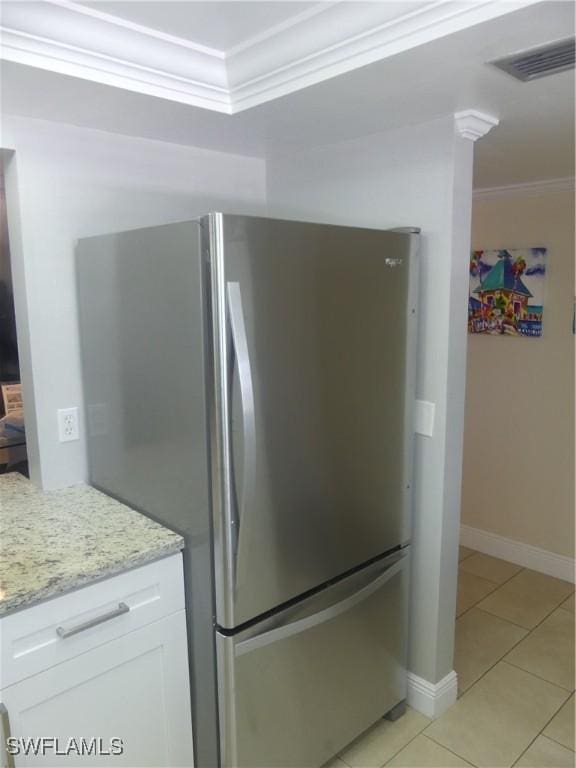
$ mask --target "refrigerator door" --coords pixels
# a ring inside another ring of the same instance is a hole
[[[223,768],[315,768],[322,765],[405,697],[406,599],[408,559],[406,550],[363,570],[290,609],[235,636],[217,635],[221,758]]]
[[[211,270],[212,368],[214,398],[209,404],[212,444],[212,485],[217,621],[221,627],[234,628],[410,540],[410,492],[417,283],[417,236],[404,233],[215,214],[200,221]]]

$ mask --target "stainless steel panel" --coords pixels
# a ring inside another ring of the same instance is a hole
[[[197,222],[188,222],[81,240],[77,246],[78,287],[90,477],[93,484],[182,534],[186,543],[184,556],[196,766],[218,766],[218,750],[212,562],[211,550],[208,439],[206,419],[206,373],[204,363],[205,322],[204,279]]]
[[[213,508],[217,558],[217,620],[222,627],[235,627],[409,540],[417,278],[416,235],[402,233],[213,214],[201,221],[209,244],[212,275],[212,309],[216,392],[213,405],[214,445]],[[227,299],[231,285],[241,304],[245,342],[240,359],[235,344],[234,317]],[[253,410],[248,427],[242,397],[242,365],[250,371]]]
[[[408,557],[405,551],[369,567],[289,609],[235,636],[217,634],[222,766],[226,768],[313,768],[322,765],[405,697],[405,666]]]

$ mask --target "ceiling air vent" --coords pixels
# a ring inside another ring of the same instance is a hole
[[[536,48],[491,62],[495,66],[522,81],[527,81],[550,75],[573,68],[575,64],[575,38],[562,41]]]

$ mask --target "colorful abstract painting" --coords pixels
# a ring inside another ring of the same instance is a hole
[[[468,323],[469,333],[481,334],[538,337],[542,335],[542,320],[544,297],[544,283],[546,271],[547,249],[542,247],[506,250],[478,250],[472,252],[470,264],[470,282]]]

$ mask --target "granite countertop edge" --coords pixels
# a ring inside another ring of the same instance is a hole
[[[16,472],[0,475],[0,620],[12,614],[180,552],[186,546],[182,536],[123,503],[88,485],[81,484],[57,490],[42,491]]]
[[[0,620],[4,618],[49,600],[57,598],[102,581],[181,552],[185,548],[184,540],[180,536],[180,540],[156,549],[150,552],[144,552],[126,559],[99,571],[88,574],[81,574],[62,581],[49,587],[1,601],[0,606]]]

